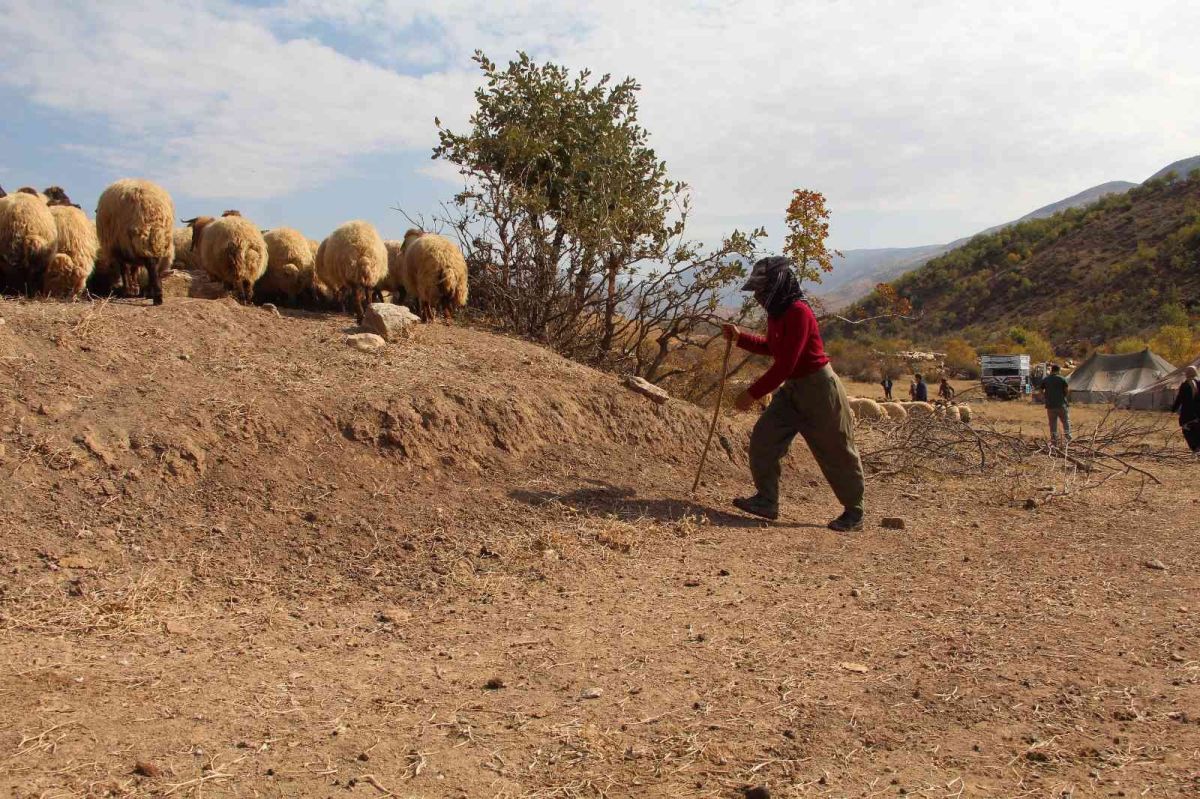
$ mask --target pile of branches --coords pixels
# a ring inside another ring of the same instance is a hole
[[[913,416],[900,423],[882,422],[872,428],[861,453],[864,467],[870,477],[931,474],[951,476],[980,475],[1028,463],[1038,458],[1060,459],[1082,472],[1137,473],[1156,483],[1162,482],[1145,467],[1155,464],[1186,463],[1194,457],[1174,439],[1166,422],[1150,422],[1132,415],[1108,413],[1092,430],[1078,431],[1075,440],[1059,445],[1001,430],[991,423],[965,423],[949,416]]]

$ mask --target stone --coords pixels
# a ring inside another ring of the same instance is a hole
[[[843,662],[839,664],[842,669],[850,672],[863,674],[868,673],[869,667],[864,664],[853,662]]]
[[[348,345],[362,352],[371,352],[386,346],[386,342],[383,337],[373,333],[351,334],[345,340]]]
[[[59,560],[59,565],[64,568],[84,570],[91,570],[97,568],[95,563],[90,557],[79,555],[65,556]]]
[[[388,303],[373,303],[368,306],[363,319],[363,327],[369,331],[382,337],[385,341],[392,342],[409,339],[420,322],[419,318],[404,306]]]
[[[664,404],[670,399],[670,395],[664,390],[659,387],[652,384],[640,377],[632,375],[627,375],[623,380],[625,387],[650,399],[657,404]]]
[[[162,770],[154,763],[147,761],[137,761],[133,770],[135,774],[150,778],[158,778],[162,776]]]
[[[1144,563],[1145,567],[1154,570],[1167,570],[1167,566],[1157,559],[1149,560]]]
[[[585,700],[598,699],[603,695],[603,690],[598,687],[585,688],[580,694],[580,698]]]
[[[897,517],[883,517],[880,522],[882,528],[896,530],[906,530],[906,522],[903,518]]]
[[[272,314],[276,317],[280,317],[282,316],[278,308],[275,304],[271,303],[264,303],[261,307],[263,310]]]
[[[191,628],[183,622],[176,619],[170,619],[165,621],[164,625],[166,632],[172,635],[187,636],[192,633]]]

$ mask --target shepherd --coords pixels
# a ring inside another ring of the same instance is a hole
[[[723,325],[724,336],[743,350],[774,358],[771,367],[734,401],[737,410],[748,411],[756,401],[774,392],[771,402],[755,424],[749,444],[750,468],[757,492],[753,497],[733,499],[733,504],[746,513],[772,520],[778,519],[781,463],[797,433],[804,439],[843,508],[843,513],[827,525],[839,533],[862,530],[864,511],[864,474],[854,440],[852,415],[844,389],[830,365],[814,313],[805,300],[790,258],[776,256],[758,260],[743,288],[765,309],[768,318],[766,337],[739,330],[735,324]]]

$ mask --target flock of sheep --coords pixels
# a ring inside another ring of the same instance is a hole
[[[94,222],[57,186],[40,192],[27,186],[10,195],[0,189],[0,292],[75,298],[86,290],[99,295],[119,290],[126,296],[138,296],[145,288],[155,305],[163,303],[162,279],[172,268],[202,271],[222,284],[242,302],[274,302],[297,306],[329,307],[348,304],[361,324],[368,302],[381,301],[386,290],[393,301],[413,304],[425,322],[440,314],[449,322],[454,311],[466,304],[468,292],[467,266],[459,248],[447,238],[412,228],[401,241],[383,240],[373,225],[364,221],[346,222],[319,243],[294,229],[282,227],[264,231],[236,211],[227,211],[219,218],[203,216],[185,220],[186,227],[175,227],[174,203],[165,189],[147,180],[123,179],[108,186],[99,198]]]
[[[880,402],[867,398],[848,398],[853,416],[858,421],[874,421],[886,419],[901,422],[910,417],[936,416],[967,423],[971,422],[971,410],[969,405],[960,405],[914,401],[910,402]]]

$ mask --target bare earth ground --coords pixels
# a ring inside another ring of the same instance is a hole
[[[728,498],[745,491],[745,418],[726,422],[700,496],[688,497],[707,414],[675,402],[658,410],[603,376],[527,344],[459,328],[425,327],[417,340],[365,355],[343,345],[346,319],[273,314],[220,301],[180,300],[163,307],[0,303],[0,788],[12,796],[725,797],[762,785],[774,796],[1182,796],[1200,793],[1200,550],[1192,469],[1151,467],[1164,485],[1127,476],[1093,491],[1053,460],[1017,475],[938,478],[921,473],[869,483],[869,525],[862,534],[834,535],[822,526],[837,508],[802,446],[788,467],[784,521],[766,526],[725,512]],[[1057,498],[1026,511],[1024,501],[1053,487]],[[881,529],[882,515],[904,517],[905,531]],[[978,408],[983,417],[1009,413],[999,404]]]

